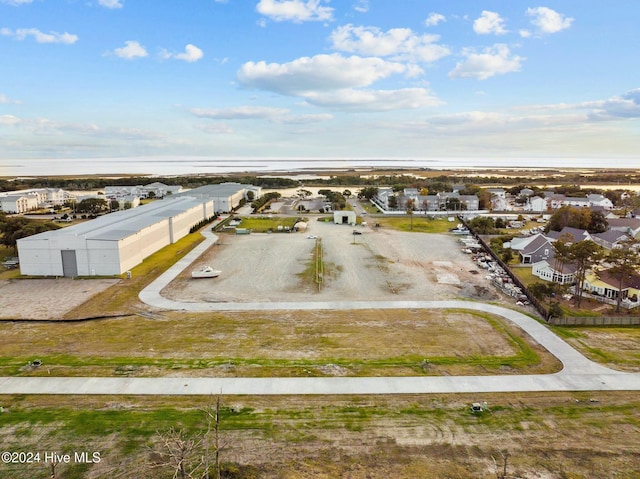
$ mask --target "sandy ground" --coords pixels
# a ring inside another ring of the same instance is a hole
[[[60,319],[66,312],[83,303],[93,296],[119,281],[115,279],[96,279],[76,280],[68,278],[52,279],[37,279],[0,281],[0,319]]]
[[[237,302],[264,301],[391,300],[440,300],[464,297],[482,300],[495,300],[499,296],[483,274],[471,274],[477,268],[468,255],[462,253],[455,237],[448,235],[434,235],[396,231],[382,228],[356,227],[363,235],[353,236],[354,227],[311,221],[305,233],[280,234],[222,235],[219,244],[212,247],[162,292],[164,296],[181,301]],[[316,240],[306,238],[310,233],[322,239],[326,277],[321,288],[301,276],[312,260]],[[194,280],[190,278],[190,271],[204,265],[209,265],[223,272],[218,278]]]

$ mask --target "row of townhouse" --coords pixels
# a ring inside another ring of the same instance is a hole
[[[434,195],[420,195],[418,189],[414,188],[405,188],[402,195],[396,195],[392,188],[388,187],[379,188],[375,200],[379,206],[386,211],[391,210],[406,210],[408,204],[413,206],[413,210],[424,211],[435,211],[456,210],[477,211],[479,208],[479,200],[477,195],[460,195],[459,191],[445,192],[440,192]],[[396,206],[392,207],[392,197],[395,197],[395,202]]]
[[[535,196],[528,197],[523,209],[532,212],[543,212],[557,209],[563,206],[568,206],[590,208],[596,207],[606,210],[612,210],[614,206],[610,199],[600,194],[590,194],[585,197],[568,197],[564,195],[551,192],[545,192],[545,197]]]
[[[40,188],[36,189],[20,190],[0,193],[0,210],[6,213],[25,213],[37,209],[62,205],[67,201],[73,198],[71,194],[61,189],[53,188]]]
[[[132,197],[147,198],[151,197],[160,198],[169,195],[180,193],[183,188],[179,185],[169,185],[159,182],[154,182],[147,185],[125,186],[117,186],[119,185],[105,187],[104,192],[105,196],[112,199],[117,199],[121,197]]]

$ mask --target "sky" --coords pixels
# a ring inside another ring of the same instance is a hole
[[[640,1],[550,0],[109,0],[0,0],[0,165],[14,159],[206,157],[258,157],[513,158],[516,167],[520,158],[602,158],[602,166],[640,167],[640,28]]]

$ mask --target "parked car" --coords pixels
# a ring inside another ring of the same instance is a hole
[[[353,234],[356,235],[360,235],[363,233],[357,230],[353,230]]]

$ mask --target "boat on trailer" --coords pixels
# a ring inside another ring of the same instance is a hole
[[[205,266],[202,268],[191,272],[192,278],[213,278],[218,277],[222,271],[213,269],[211,266]]]

